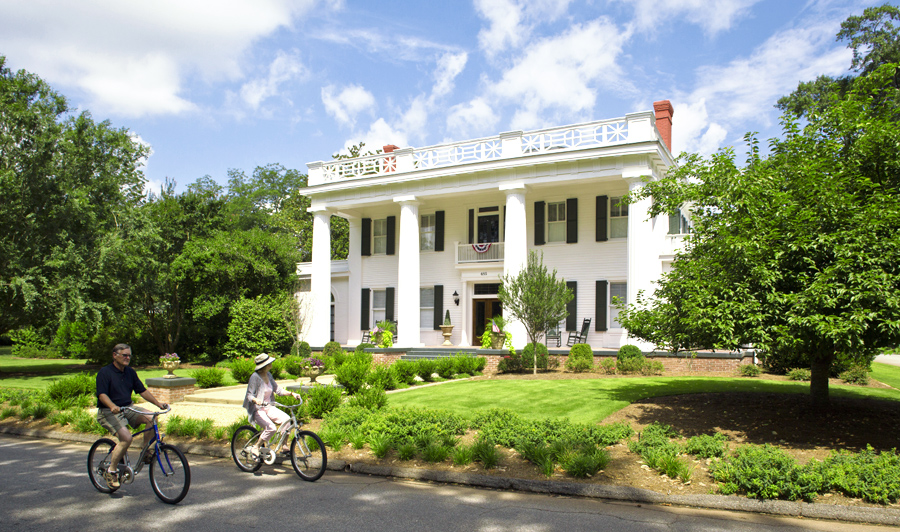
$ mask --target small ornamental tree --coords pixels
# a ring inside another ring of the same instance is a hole
[[[502,282],[498,294],[506,315],[523,323],[531,344],[537,344],[541,340],[546,330],[555,325],[567,315],[566,306],[573,297],[572,291],[567,288],[564,279],[557,278],[557,270],[550,272],[543,263],[543,256],[531,251],[528,257],[526,266],[515,276],[505,275],[500,278]],[[537,357],[533,363],[533,374],[537,372]]]

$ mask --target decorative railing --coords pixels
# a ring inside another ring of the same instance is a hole
[[[653,115],[649,112],[629,114],[622,118],[527,132],[512,132],[486,138],[416,149],[406,148],[387,153],[334,161],[309,163],[309,184],[314,185],[356,178],[387,176],[392,174],[542,154],[550,152],[609,146],[631,142],[637,142],[658,139],[658,134],[653,126]]]
[[[504,261],[504,242],[496,242],[487,244],[459,244],[457,248],[457,264],[468,263],[491,262]]]

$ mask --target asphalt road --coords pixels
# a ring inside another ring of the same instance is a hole
[[[0,435],[0,530],[29,531],[164,530],[168,532],[221,532],[233,530],[400,531],[534,531],[538,532],[596,530],[613,532],[664,531],[791,531],[810,530],[850,532],[896,530],[892,528],[803,519],[780,518],[758,514],[644,505],[398,480],[329,471],[317,483],[302,482],[290,467],[264,466],[258,474],[241,473],[230,460],[189,455],[193,483],[183,502],[173,507],[158,501],[151,488],[146,468],[131,485],[126,485],[110,496],[95,491],[85,471],[89,445]]]

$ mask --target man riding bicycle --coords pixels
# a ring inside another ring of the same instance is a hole
[[[103,474],[110,488],[119,488],[120,482],[117,466],[132,442],[132,435],[128,426],[136,427],[142,424],[149,425],[153,422],[151,417],[129,411],[123,412],[122,407],[133,407],[132,392],[137,393],[147,401],[164,410],[169,405],[158,401],[140,380],[136,372],[130,365],[132,354],[131,347],[126,344],[117,344],[112,351],[113,359],[112,363],[100,369],[96,378],[96,391],[98,399],[98,409],[97,420],[105,428],[116,435],[119,441],[112,452],[108,470]],[[154,435],[152,431],[146,431],[144,435],[144,445],[147,445]],[[148,452],[145,461],[152,460],[152,453]]]

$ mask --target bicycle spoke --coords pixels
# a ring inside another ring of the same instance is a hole
[[[327,465],[327,456],[324,444],[318,435],[310,431],[299,431],[292,442],[291,449],[291,459],[294,470],[303,480],[310,481],[314,481],[319,479],[323,475]]]
[[[171,504],[175,504],[181,501],[187,493],[190,485],[190,467],[184,454],[177,448],[168,444],[160,445],[157,455],[151,463],[150,468],[151,485],[154,491],[162,501]]]

